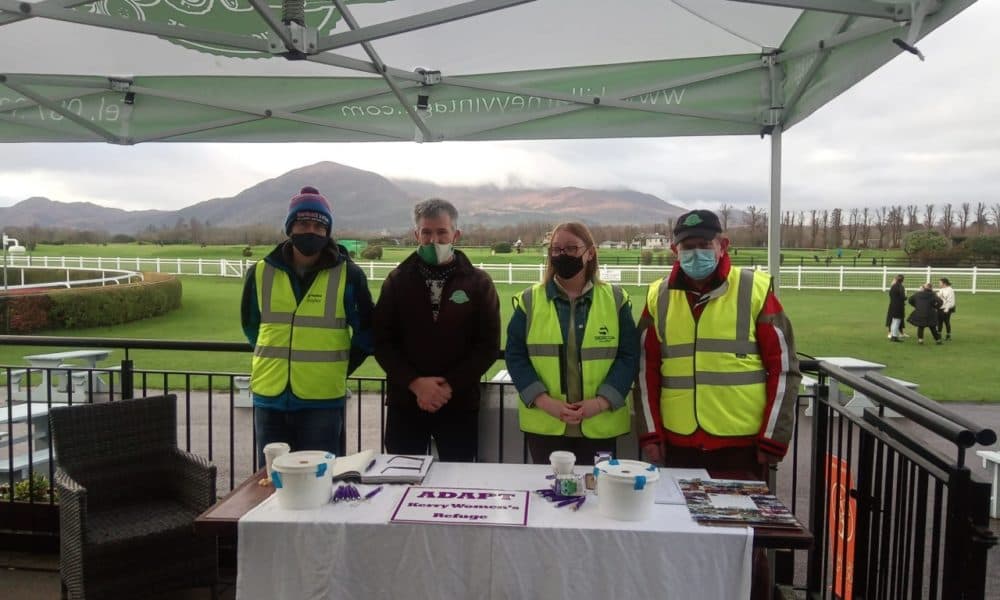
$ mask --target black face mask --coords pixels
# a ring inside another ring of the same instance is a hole
[[[550,257],[550,261],[557,275],[562,279],[570,279],[578,274],[584,267],[583,256],[572,256],[565,254],[561,254],[557,256]]]
[[[327,237],[311,233],[298,233],[291,235],[291,240],[294,247],[302,254],[308,257],[316,255],[319,252],[327,245],[328,241]]]

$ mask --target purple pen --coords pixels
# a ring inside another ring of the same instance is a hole
[[[370,499],[380,492],[381,491],[383,486],[379,486],[365,494],[364,499],[366,500]]]

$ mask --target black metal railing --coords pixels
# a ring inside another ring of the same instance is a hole
[[[812,418],[797,411],[789,453],[778,472],[778,494],[813,532],[816,541],[810,551],[782,551],[776,559],[776,582],[797,587],[811,598],[984,598],[987,553],[997,540],[988,527],[989,484],[972,475],[965,462],[969,448],[996,443],[996,432],[967,420],[935,402],[884,377],[870,373],[863,380],[829,363],[805,360],[801,367],[818,379],[814,391],[798,399],[815,401]],[[35,403],[47,408],[55,404],[111,400],[169,392],[178,394],[179,442],[186,449],[204,455],[219,468],[219,490],[228,490],[257,470],[252,410],[240,410],[249,403],[248,374],[136,368],[129,356],[130,349],[250,353],[249,345],[241,343],[161,341],[19,336],[0,336],[1,345],[119,348],[126,352],[120,366],[91,369],[62,366],[53,370],[78,379],[59,389],[47,372],[48,389],[32,389],[31,367],[0,367],[0,376],[6,376],[5,424],[0,426],[0,450],[7,448],[6,469],[0,469],[0,485],[14,485],[13,455],[36,452],[39,441],[29,421],[13,422],[14,408]],[[516,420],[517,393],[511,384],[486,382],[481,421],[490,438],[480,447],[481,459],[492,462],[526,462],[527,454]],[[382,378],[351,377],[342,446],[346,452],[382,446],[385,427],[385,382]],[[25,502],[0,501],[0,542],[10,539],[9,547],[28,548],[41,537],[49,540],[40,546],[51,548],[58,530],[57,506],[43,489],[36,499]],[[830,385],[844,385],[866,396],[877,407],[858,416],[831,399]],[[31,403],[12,395],[11,377],[19,369],[27,382]],[[49,453],[39,470],[50,482],[57,458]],[[893,423],[886,415],[891,409],[908,418],[907,427]],[[619,444],[623,457],[634,454],[635,445]],[[34,497],[33,481],[27,479],[27,490]],[[24,476],[37,472],[30,462]],[[915,436],[914,427],[922,428],[924,435]]]
[[[809,555],[805,588],[810,598],[985,598],[987,550],[998,543],[988,524],[989,484],[974,477],[966,465],[966,451],[978,444],[995,444],[997,432],[972,422],[888,378],[872,373],[862,379],[826,362],[804,361],[804,368],[812,369],[818,377],[811,439],[809,497],[809,525],[816,538]],[[830,385],[844,384],[875,403],[858,416],[830,399]],[[888,410],[908,418],[907,425],[917,426],[934,435],[917,437],[901,425],[891,422]]]

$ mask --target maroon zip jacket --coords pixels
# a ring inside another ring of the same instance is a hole
[[[416,397],[407,387],[415,378],[425,376],[443,376],[452,388],[451,408],[467,410],[479,409],[480,381],[483,375],[498,358],[500,343],[500,320],[498,295],[491,279],[485,271],[474,267],[463,253],[457,250],[453,253],[458,264],[446,282],[442,295],[438,319],[434,322],[428,289],[418,266],[419,256],[412,254],[387,276],[381,288],[373,317],[375,357],[387,374],[387,401],[389,405],[399,407],[416,407]]]

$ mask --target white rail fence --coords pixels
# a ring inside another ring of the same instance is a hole
[[[909,268],[891,267],[809,266],[799,265],[780,268],[780,286],[785,289],[815,289],[845,291],[854,290],[887,290],[895,274],[904,274],[910,289],[923,282],[936,282],[942,277],[948,277],[956,291],[973,293],[988,292],[1000,292],[1000,268],[961,268],[931,267]],[[181,275],[242,277],[256,259],[158,258],[34,257],[8,257],[8,266],[56,267],[98,270],[151,271]],[[601,268],[601,275],[606,281],[639,286],[646,285],[666,275],[671,267],[667,265],[611,265]],[[486,270],[497,283],[526,285],[539,281],[544,273],[545,264],[493,264],[481,263],[476,265]],[[381,281],[397,264],[387,262],[363,261],[357,263],[366,273],[370,280]]]
[[[28,283],[25,273],[30,268],[19,265],[15,266],[9,262],[3,266],[3,277],[0,281],[0,290],[20,290],[25,289],[50,288],[92,287],[123,284],[144,280],[141,272],[119,269],[104,268],[98,269],[90,267],[44,267],[33,265],[30,270],[42,270],[51,272],[51,276],[46,276],[46,281]],[[98,277],[82,278],[75,278],[74,274],[81,272],[100,273]]]

